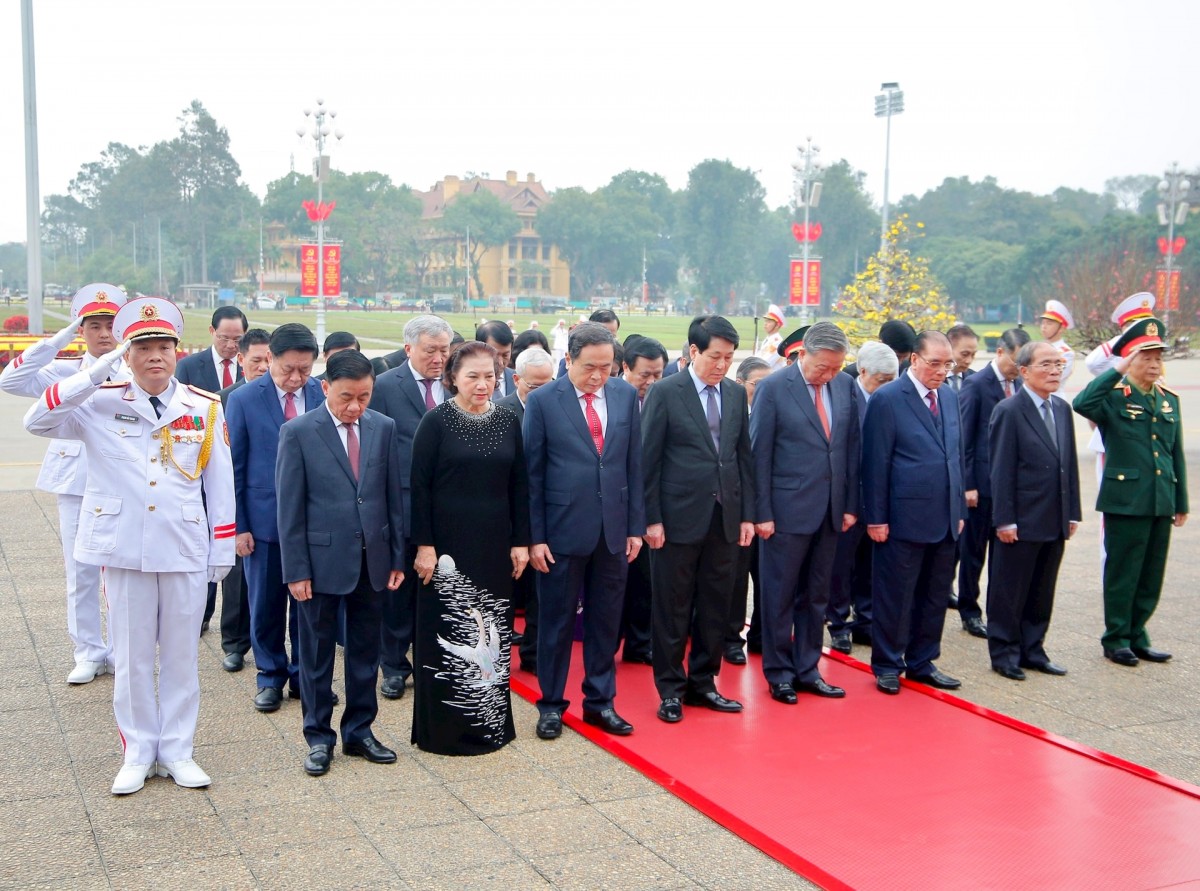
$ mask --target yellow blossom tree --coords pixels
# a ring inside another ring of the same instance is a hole
[[[927,260],[913,253],[908,244],[923,234],[924,224],[917,222],[914,230],[909,227],[907,214],[901,214],[893,221],[888,230],[885,247],[869,258],[866,268],[843,291],[835,310],[842,318],[837,322],[846,332],[853,345],[858,346],[865,340],[875,338],[881,325],[888,320],[907,320],[918,331],[927,329],[946,330],[955,323],[955,318],[948,304],[944,288],[932,273]]]

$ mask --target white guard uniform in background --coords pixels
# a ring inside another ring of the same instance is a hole
[[[198,645],[208,579],[234,563],[235,507],[231,457],[219,398],[172,381],[160,398],[165,407],[160,419],[146,394],[134,382],[95,384],[86,370],[50,387],[25,417],[26,428],[37,435],[82,441],[92,459],[74,554],[77,561],[105,567],[112,653],[115,670],[114,711],[124,746],[126,766],[190,761],[199,707]],[[206,441],[210,452],[202,472],[193,480],[184,474],[194,474]],[[155,694],[156,648],[160,664],[157,702]]]

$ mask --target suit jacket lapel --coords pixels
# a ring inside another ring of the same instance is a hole
[[[1022,398],[1021,411],[1047,449],[1053,454],[1058,455],[1058,450],[1052,439],[1039,409],[1030,398]],[[1053,412],[1053,402],[1051,402],[1052,413],[1056,427],[1056,432],[1059,432],[1057,412]]]
[[[350,465],[346,449],[342,444],[341,437],[329,412],[322,407],[320,413],[316,415],[318,434],[332,453],[336,462],[351,482],[357,487]],[[363,469],[361,456],[365,453],[362,440],[366,438],[360,423],[360,475]]]
[[[424,396],[422,391],[423,387],[416,379],[412,371],[410,364],[406,363],[398,378],[399,389],[412,403],[419,414],[423,415],[426,411]]]
[[[268,374],[264,374],[259,380],[263,382],[259,386],[264,406],[273,424],[278,428],[284,423],[283,411],[279,401],[273,381]]]
[[[706,408],[702,402],[702,397],[697,394],[691,374],[685,370],[680,374],[682,375],[679,393],[687,411],[703,435],[702,438],[715,456],[716,451],[712,441],[712,435],[707,421]],[[722,435],[724,431],[722,426]]]
[[[944,450],[945,446],[943,438],[939,433],[933,419],[932,413],[927,403],[919,396],[914,383],[905,375],[902,385],[905,391],[905,398],[911,410],[928,432],[936,443]],[[939,413],[943,408],[941,400],[939,400]]]
[[[797,362],[787,369],[789,390],[803,413],[819,434],[824,438],[825,434],[824,428],[817,413],[815,404],[808,390],[808,385],[800,371],[799,363]]]
[[[593,438],[584,418],[583,412],[579,405],[579,401],[575,394],[575,389],[569,378],[561,378],[562,383],[558,385],[559,389],[558,397],[560,406],[572,425],[583,439],[594,454],[596,454]]]

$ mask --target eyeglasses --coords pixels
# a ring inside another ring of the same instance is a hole
[[[238,344],[242,338],[238,336],[230,336],[217,334],[213,336],[217,342],[228,344]]]
[[[955,368],[956,362],[952,360],[944,362],[936,362],[928,360],[923,356],[918,353],[914,355],[927,365],[934,369],[940,369],[949,373]]]
[[[1066,362],[1062,360],[1047,360],[1037,363],[1033,366],[1041,371],[1046,372],[1054,370],[1063,370],[1066,366]]]

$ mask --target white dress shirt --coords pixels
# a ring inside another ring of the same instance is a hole
[[[301,387],[294,395],[293,403],[297,417],[306,412],[304,392],[304,387]],[[287,393],[276,385],[274,385],[281,410],[286,414],[287,399],[286,401]]]
[[[603,435],[607,433],[607,409],[604,386],[594,394],[592,405],[599,418]],[[584,392],[574,387],[578,404],[585,420],[585,424],[590,431],[590,422],[587,417],[587,403],[584,398]]]

